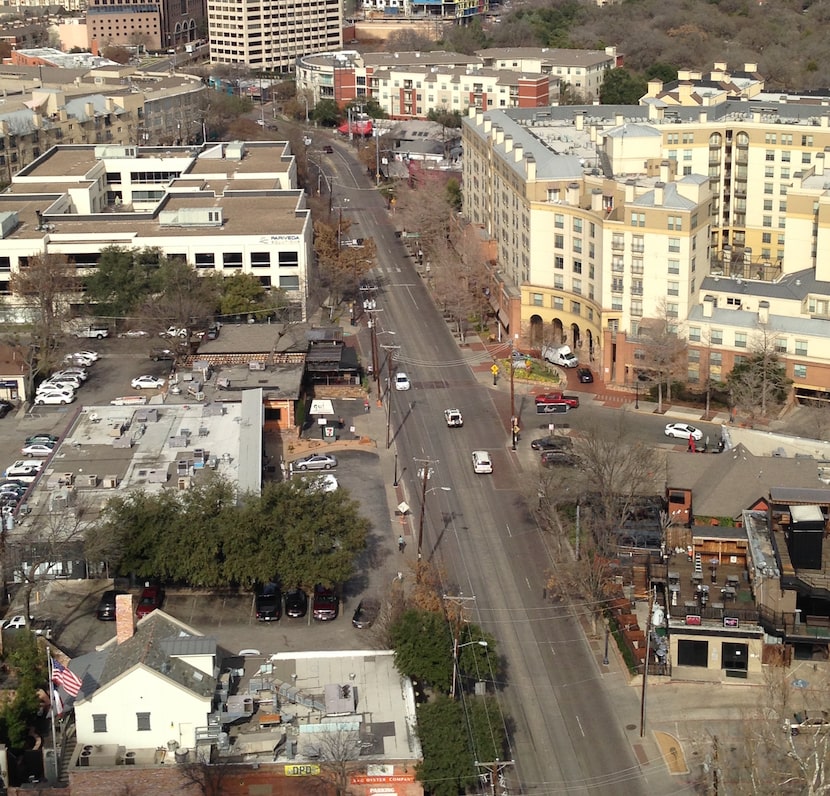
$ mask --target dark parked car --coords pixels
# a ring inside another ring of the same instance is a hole
[[[339,601],[337,596],[333,589],[318,584],[315,588],[314,593],[312,611],[313,618],[320,621],[328,621],[336,619],[338,615]]]
[[[162,587],[158,586],[145,586],[140,596],[138,605],[136,611],[137,618],[141,619],[158,608],[163,604],[164,596],[164,591]]]
[[[114,621],[116,618],[116,596],[128,593],[127,592],[116,590],[107,590],[102,595],[98,605],[96,614],[98,619],[104,621]]]
[[[545,451],[562,450],[572,448],[572,441],[569,437],[557,436],[549,436],[542,438],[536,439],[531,442],[531,446],[532,450]]]
[[[558,466],[572,466],[577,464],[577,459],[573,454],[567,451],[559,450],[544,451],[541,455],[541,465],[548,468]]]
[[[380,613],[381,605],[379,599],[368,597],[361,600],[356,609],[352,619],[352,623],[355,628],[362,629],[371,627],[377,619]]]
[[[306,593],[300,589],[293,589],[285,593],[285,610],[286,616],[294,618],[304,617],[307,611],[308,601]]]
[[[327,154],[333,154],[333,147],[330,145],[325,145],[323,148],[323,152]]]
[[[0,400],[0,418],[4,417],[15,407],[8,401],[4,400]]]
[[[212,324],[208,329],[206,335],[206,340],[214,340],[218,338],[220,331],[220,327],[216,324]]]
[[[594,379],[591,370],[588,368],[577,368],[577,376],[580,383],[593,383]]]
[[[280,591],[276,584],[272,583],[267,583],[257,592],[255,600],[256,610],[256,618],[260,621],[276,621],[280,619],[282,608],[282,596]]]
[[[175,352],[167,348],[153,348],[149,354],[149,358],[155,361],[168,360],[175,360],[176,356]]]
[[[57,443],[60,437],[50,434],[42,433],[30,436],[25,439],[25,444],[39,443],[46,442]]]

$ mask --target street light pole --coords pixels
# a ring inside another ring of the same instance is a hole
[[[422,489],[420,511],[417,544],[417,559],[419,568],[415,578],[420,582],[420,563],[422,556],[423,533],[425,516],[425,505],[427,490],[427,484],[432,472],[430,460],[423,460],[422,475]]]
[[[639,380],[635,373],[635,410],[639,410]]]
[[[382,346],[387,353],[386,361],[387,365],[387,377],[386,400],[387,417],[386,432],[386,448],[389,449],[391,445],[390,433],[391,425],[391,416],[392,384],[391,380],[392,374],[392,352],[400,349],[400,346]]]
[[[510,422],[511,426],[512,449],[514,452],[517,448],[517,428],[518,426],[515,407],[514,370],[513,363],[513,357],[514,343],[511,338],[510,345],[510,359],[508,366],[510,369],[510,394],[511,416]]]
[[[476,644],[485,648],[488,648],[488,642],[485,640],[472,641],[460,644],[458,638],[454,636],[453,643],[453,659],[452,682],[450,696],[450,700],[455,699],[458,676],[458,651],[464,647]]]
[[[379,164],[380,164],[379,149],[380,139],[379,130],[375,122],[374,131],[375,135],[376,155],[376,188],[379,184],[380,179]]]

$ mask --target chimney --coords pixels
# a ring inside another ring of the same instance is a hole
[[[769,309],[770,305],[768,301],[764,300],[759,302],[758,309],[758,324],[768,324],[769,320]]]
[[[97,38],[93,38],[91,42],[90,49],[91,54],[96,57],[99,56],[99,47]]]
[[[654,195],[654,203],[655,207],[660,207],[664,205],[664,195],[665,183],[661,182],[655,183],[653,195]]]
[[[744,72],[749,73],[756,73],[758,70],[758,63],[744,63]]]
[[[497,135],[496,143],[498,144],[503,142],[506,155],[507,154],[513,151],[513,139],[512,135],[508,135],[504,136],[501,129]]]
[[[133,600],[132,594],[116,595],[116,635],[117,643],[120,644],[128,640],[133,637],[135,629],[135,620]]]
[[[659,171],[659,181],[665,184],[669,182],[671,174],[670,169],[670,164],[668,160],[664,160],[660,162]]]
[[[534,156],[530,154],[525,157],[526,175],[526,182],[534,182],[537,177],[537,164]]]
[[[524,155],[523,150],[523,145],[519,144],[515,144],[513,149],[514,155],[514,159],[517,163],[523,160]]]
[[[575,207],[579,207],[579,193],[580,185],[576,182],[572,182],[567,185],[566,194],[566,203]]]
[[[584,125],[586,113],[585,111],[579,111],[575,113],[574,121],[575,125],[575,129],[580,132],[584,130]]]
[[[635,197],[635,184],[634,180],[630,179],[625,182],[625,202],[630,203],[634,201]]]
[[[703,317],[708,318],[713,318],[713,310],[715,306],[715,301],[714,296],[708,295],[703,298]]]
[[[619,113],[615,114],[615,126],[622,126],[625,122],[625,118],[623,114],[622,113]]]
[[[594,188],[591,193],[591,210],[598,213],[601,213],[603,208],[603,193],[601,189]]]
[[[829,147],[828,149],[826,146],[824,152],[817,153],[816,157],[814,173],[817,176],[823,176],[825,171],[826,163],[826,159]]]

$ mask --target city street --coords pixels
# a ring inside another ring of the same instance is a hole
[[[600,786],[621,794],[673,792],[674,788],[662,765],[643,766],[636,720],[639,708],[635,696],[614,677],[610,683],[617,691],[613,705],[604,686],[604,674],[598,645],[589,644],[571,613],[547,603],[542,596],[550,552],[524,505],[529,482],[532,486],[536,457],[527,468],[522,452],[512,452],[506,431],[510,408],[504,392],[489,390],[475,378],[464,351],[457,345],[403,249],[381,198],[366,188],[358,166],[351,175],[338,159],[334,165],[335,202],[344,200],[359,219],[361,234],[376,241],[380,261],[373,277],[379,284],[379,345],[396,346],[386,351],[413,382],[411,391],[392,393],[391,429],[398,456],[406,468],[402,477],[415,512],[419,511],[421,484],[418,471],[425,466],[433,470],[427,488],[423,554],[447,572],[446,595],[465,598],[471,618],[496,637],[506,660],[507,683],[497,691],[509,732],[515,769],[504,772],[513,793],[591,792]],[[493,475],[474,474],[471,463],[471,450],[488,449],[493,459]],[[461,408],[466,421],[462,429],[447,429],[442,411],[450,406]],[[648,433],[657,442],[662,436],[662,426]]]

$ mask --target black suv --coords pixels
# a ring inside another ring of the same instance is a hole
[[[114,621],[116,618],[116,596],[128,593],[120,590],[107,590],[102,595],[98,605],[96,615],[99,620],[104,621]]]
[[[293,589],[285,593],[285,608],[286,616],[293,618],[305,617],[307,611],[308,601],[306,593],[300,589]]]
[[[149,358],[155,361],[168,360],[175,360],[176,356],[175,352],[167,348],[153,348],[149,354]]]
[[[256,610],[256,618],[260,621],[276,621],[280,619],[282,608],[282,596],[280,591],[276,584],[272,583],[267,583],[257,592],[255,600]]]

